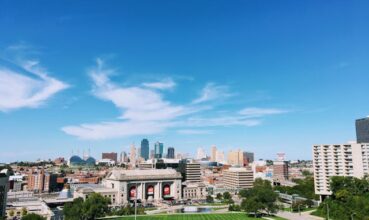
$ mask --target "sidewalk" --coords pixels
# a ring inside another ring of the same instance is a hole
[[[283,211],[281,211],[276,214],[277,216],[285,218],[291,220],[324,220],[324,218],[319,217],[311,215],[309,214],[313,211],[301,212],[301,216],[299,213],[294,213]]]

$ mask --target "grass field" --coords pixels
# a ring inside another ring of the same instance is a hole
[[[245,213],[213,213],[211,214],[183,214],[163,215],[159,215],[141,216],[137,216],[137,220],[253,220],[258,218],[247,217]],[[128,216],[130,217],[126,217],[112,218],[115,220],[134,220],[134,216]]]

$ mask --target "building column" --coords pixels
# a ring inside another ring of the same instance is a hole
[[[157,183],[159,184],[159,199],[162,200],[162,182]]]
[[[142,199],[140,200],[145,201],[146,201],[146,192],[145,187],[146,189],[145,185],[147,185],[145,183],[141,183],[142,193]]]
[[[154,187],[154,200],[159,200],[159,198],[160,194],[159,196],[160,188],[159,183],[156,183]]]

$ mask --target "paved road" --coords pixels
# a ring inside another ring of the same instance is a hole
[[[276,215],[290,220],[324,220],[323,218],[315,216],[310,215],[310,213],[313,211],[302,212],[301,215],[301,217],[299,213],[294,213],[283,211],[281,211],[276,214]]]

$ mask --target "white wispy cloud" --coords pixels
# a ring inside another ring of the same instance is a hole
[[[161,81],[155,82],[151,82],[143,83],[142,85],[145,87],[154,89],[165,90],[171,89],[175,87],[176,85],[176,84],[172,79],[168,78]]]
[[[273,108],[259,108],[253,107],[251,108],[245,108],[240,111],[239,114],[252,118],[257,117],[261,117],[269,115],[273,115],[287,113],[291,111],[289,110]]]
[[[192,117],[187,119],[185,123],[184,121],[183,124],[189,127],[208,127],[227,126],[245,126],[249,127],[256,126],[261,124],[261,120],[259,119],[254,119],[246,118],[235,114],[230,116],[209,117]]]
[[[83,139],[91,139],[93,140],[115,138],[139,135],[147,135],[158,134],[170,129],[175,129],[178,133],[191,135],[200,134],[208,134],[214,132],[208,128],[236,126],[244,126],[248,127],[260,125],[262,121],[262,116],[276,114],[280,114],[285,112],[284,110],[276,109],[246,108],[238,112],[226,112],[227,116],[221,114],[211,117],[203,117],[203,111],[208,111],[213,108],[210,104],[204,105],[203,103],[231,96],[228,87],[210,83],[205,86],[200,97],[190,103],[178,105],[166,100],[163,93],[167,89],[172,88],[176,85],[169,81],[157,83],[144,83],[134,86],[122,86],[112,81],[112,77],[116,74],[116,70],[107,67],[102,59],[97,59],[97,65],[89,70],[88,73],[92,81],[92,94],[99,99],[113,103],[122,113],[114,120],[94,123],[86,123],[78,125],[71,125],[61,128],[65,133]]]
[[[230,94],[228,86],[223,85],[219,85],[212,83],[208,83],[202,90],[200,95],[197,99],[193,100],[193,104],[197,104],[202,103],[209,101],[215,100],[232,96],[231,92]]]
[[[22,108],[35,108],[40,106],[57,93],[69,87],[69,85],[48,75],[46,70],[41,67],[38,61],[26,60],[22,64],[18,65],[4,61],[0,61],[0,111],[4,112]]]
[[[176,131],[180,134],[191,135],[200,135],[211,134],[214,132],[211,130],[207,130],[191,129],[183,129]]]
[[[115,71],[115,70],[104,67],[104,63],[101,59],[97,59],[97,66],[90,70],[89,74],[93,82],[93,87],[92,94],[103,100],[112,102],[123,113],[119,116],[120,121],[112,122],[106,122],[94,124],[86,124],[74,126],[68,126],[61,129],[68,134],[76,136],[83,139],[102,139],[106,138],[159,133],[169,126],[170,126],[173,119],[199,111],[201,108],[188,107],[181,105],[175,105],[165,100],[160,92],[152,89],[145,85],[141,87],[137,86],[126,87],[120,86],[113,82],[109,78]]]
[[[168,123],[159,123],[151,121],[118,121],[114,122],[103,122],[99,123],[83,124],[76,126],[66,126],[61,129],[66,133],[75,136],[81,139],[96,140],[124,137],[132,136],[137,135],[144,135],[157,134],[164,131],[164,130],[171,125]]]

